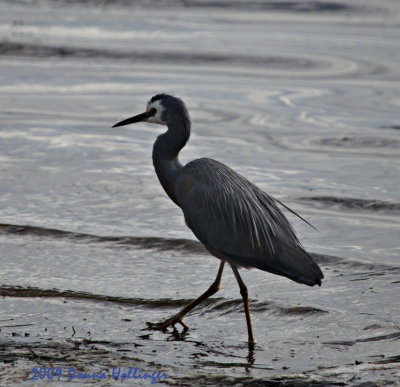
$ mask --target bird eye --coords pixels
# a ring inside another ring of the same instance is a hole
[[[156,115],[157,111],[156,108],[151,108],[148,113],[149,114],[152,116]]]

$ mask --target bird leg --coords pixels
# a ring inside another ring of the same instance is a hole
[[[233,271],[237,281],[238,282],[244,305],[245,312],[248,332],[248,339],[249,345],[253,346],[256,342],[253,335],[251,320],[249,307],[248,296],[248,292],[247,288],[242,279],[236,266],[230,263],[230,265]]]
[[[161,322],[155,323],[147,322],[148,329],[161,330],[166,330],[168,327],[173,326],[177,323],[179,323],[183,326],[184,330],[188,330],[188,326],[182,321],[183,317],[191,310],[208,298],[214,294],[219,290],[225,261],[221,261],[217,275],[215,281],[211,285],[208,290],[199,297],[193,301],[172,317]]]

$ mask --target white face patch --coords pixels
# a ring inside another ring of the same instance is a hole
[[[167,125],[163,122],[161,118],[164,108],[162,105],[160,100],[157,100],[153,102],[148,102],[146,110],[147,112],[151,110],[152,109],[156,109],[156,113],[154,116],[147,118],[147,120],[146,121],[150,123],[154,123],[162,125]]]

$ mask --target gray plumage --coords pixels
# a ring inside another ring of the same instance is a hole
[[[206,158],[197,159],[183,166],[177,156],[190,137],[191,121],[185,105],[179,98],[164,94],[160,94],[151,98],[144,113],[120,122],[113,126],[120,126],[141,121],[166,125],[168,130],[157,137],[153,149],[153,163],[160,182],[169,197],[182,209],[187,225],[210,252],[222,261],[216,280],[206,292],[178,314],[162,323],[148,324],[155,329],[164,329],[178,322],[187,327],[182,321],[183,316],[192,308],[218,290],[225,260],[230,264],[238,281],[244,301],[249,335],[249,342],[254,343],[248,305],[247,290],[237,270],[237,266],[253,267],[279,275],[285,276],[297,282],[309,285],[321,285],[323,273],[310,255],[304,250],[288,220],[279,208],[279,204],[303,219],[293,211],[230,168],[220,162]]]
[[[212,159],[202,158],[191,162],[182,168],[177,181],[178,203],[184,214],[186,223],[196,236],[207,248],[216,249],[227,261],[231,260],[240,266],[253,267],[276,274],[285,276],[295,281],[309,285],[319,284],[323,276],[321,271],[310,255],[303,249],[294,231],[286,217],[278,207],[276,200],[227,166]],[[191,183],[191,189],[186,193],[184,187]]]

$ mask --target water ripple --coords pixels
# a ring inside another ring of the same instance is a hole
[[[340,197],[328,196],[314,196],[310,197],[302,197],[298,199],[306,202],[311,202],[315,207],[320,208],[333,207],[341,210],[346,209],[376,212],[381,212],[386,213],[392,215],[400,215],[400,203],[394,202],[381,201],[372,199],[343,198]]]
[[[325,138],[320,141],[321,145],[327,145],[339,147],[352,148],[370,148],[374,149],[378,147],[379,148],[383,148],[381,147],[396,149],[400,148],[400,141],[395,139],[387,138],[381,138],[376,136],[372,137],[354,137],[344,136],[342,137],[337,137]]]
[[[154,299],[130,298],[102,295],[79,291],[51,289],[43,289],[35,287],[9,286],[7,285],[0,285],[0,296],[7,297],[24,297],[33,298],[38,297],[53,298],[57,298],[57,297],[99,302],[109,302],[131,306],[138,306],[151,308],[155,307],[157,308],[164,307],[168,308],[179,307],[193,301],[186,299]]]
[[[368,157],[375,156],[390,158],[397,156],[400,145],[400,141],[392,136],[388,135],[384,136],[383,135],[365,136],[360,135],[354,136],[349,135],[334,137],[327,137],[316,134],[301,137],[296,135],[284,137],[273,137],[269,134],[262,134],[278,148],[285,150],[299,150],[317,153],[324,153],[328,152],[333,153]],[[318,124],[325,127],[331,123],[327,122],[319,122]]]
[[[111,59],[114,61],[123,59],[137,62],[154,63],[177,63],[181,64],[194,63],[206,63],[214,65],[218,64],[241,65],[250,65],[282,70],[309,70],[320,67],[326,67],[330,64],[323,60],[315,60],[287,56],[266,56],[242,55],[199,52],[159,51],[143,51],[139,50],[133,51],[111,50],[90,48],[59,46],[54,46],[6,41],[0,41],[0,55],[5,55],[27,57],[62,57],[87,59],[94,58]]]
[[[125,0],[57,0],[57,5],[69,6],[73,5],[84,6],[111,6],[136,7],[147,7],[151,8],[155,7],[162,8],[180,7],[185,8],[217,8],[243,10],[270,11],[312,13],[345,13],[366,11],[365,7],[356,6],[337,1],[287,1],[272,1],[252,0],[244,2],[238,1],[210,0],[171,0],[167,2],[160,2],[156,0],[141,0],[137,1]],[[53,0],[39,0],[41,4],[49,3],[53,3]],[[12,3],[15,1],[5,0]]]
[[[349,341],[333,341],[325,342],[324,344],[328,345],[341,346],[352,346],[358,343],[372,342],[384,340],[391,340],[393,339],[398,340],[400,337],[400,332],[393,332],[393,333],[375,336],[358,339],[353,340]]]
[[[44,289],[36,287],[29,287],[5,285],[0,285],[0,296],[5,297],[36,298],[62,298],[87,301],[92,302],[108,302],[128,306],[134,306],[160,310],[160,308],[167,309],[181,307],[190,303],[194,299],[182,299],[160,298],[155,299],[133,298],[103,295],[80,291],[52,289]],[[261,313],[268,311],[284,315],[311,315],[328,313],[328,311],[314,307],[306,306],[298,306],[290,307],[284,306],[271,302],[260,302],[256,300],[250,300],[251,309],[253,313]],[[234,313],[241,313],[243,308],[243,302],[241,298],[228,300],[222,297],[213,297],[203,302],[200,314],[211,311],[218,311],[222,315],[226,315]]]
[[[153,249],[159,251],[178,251],[184,254],[210,255],[200,242],[188,239],[181,239],[154,237],[114,236],[101,236],[83,233],[79,233],[35,226],[25,225],[0,224],[0,235],[17,236],[29,236],[59,240],[65,240],[74,243],[103,243],[109,248],[121,248],[126,249],[131,247],[145,249]],[[316,253],[310,253],[319,264],[331,266],[339,266],[368,271],[375,275],[378,271],[383,274],[389,271],[394,272],[400,271],[400,267],[378,263],[363,262],[352,259],[339,257]]]
[[[105,236],[99,236],[90,234],[73,232],[47,228],[25,225],[0,224],[0,234],[17,235],[27,235],[52,238],[55,239],[66,239],[74,242],[91,243],[105,243],[109,242],[113,245],[118,246],[133,246],[146,249],[154,249],[162,251],[173,250],[180,250],[187,253],[204,254],[208,254],[201,243],[187,239],[171,239],[156,237]]]

